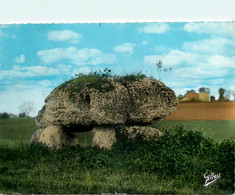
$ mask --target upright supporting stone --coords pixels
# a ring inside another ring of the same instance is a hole
[[[49,126],[48,128],[42,129],[37,130],[33,135],[31,139],[30,144],[40,144],[46,146],[50,148],[60,149],[63,146],[75,146],[79,144],[78,141],[78,139],[74,134],[65,132],[61,127],[57,126]]]
[[[115,127],[94,127],[92,131],[93,135],[93,139],[92,142],[93,146],[96,146],[100,148],[107,149],[109,149],[108,150],[112,148],[113,144],[117,142],[116,137]]]
[[[152,138],[157,139],[159,139],[162,135],[162,133],[157,129],[152,127],[146,126],[127,126],[123,129],[127,132],[128,136],[128,138],[132,139],[136,139],[134,138],[139,134],[143,135],[144,137],[144,139],[148,140]]]

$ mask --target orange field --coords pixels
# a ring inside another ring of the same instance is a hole
[[[235,120],[235,102],[199,102],[191,103],[193,102],[187,103],[180,103],[177,107],[175,111],[165,118],[165,120]]]

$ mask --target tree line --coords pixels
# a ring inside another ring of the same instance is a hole
[[[35,104],[31,101],[24,101],[19,107],[20,112],[18,113],[20,114],[16,115],[11,113],[4,112],[0,113],[0,119],[4,120],[7,119],[16,118],[20,117],[18,118],[30,117],[30,113],[34,111],[35,109]]]

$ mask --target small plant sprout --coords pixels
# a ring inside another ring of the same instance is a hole
[[[159,76],[159,81],[163,81],[163,71],[165,75],[167,72],[172,72],[173,69],[171,67],[169,68],[163,68],[163,65],[161,64],[163,64],[161,60],[159,60],[156,64],[157,69]]]

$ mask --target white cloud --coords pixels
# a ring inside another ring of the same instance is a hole
[[[25,57],[22,53],[19,57],[16,56],[14,60],[14,62],[19,63],[24,63],[25,61]]]
[[[207,66],[210,66],[216,68],[235,68],[235,57],[230,57],[232,58],[222,56],[220,55],[213,55],[215,56],[208,57],[207,60],[208,64],[207,62]]]
[[[181,78],[189,78],[193,79],[206,78],[208,77],[210,72],[204,70],[200,67],[198,66],[196,67],[186,67],[178,69],[177,69],[173,72],[178,75],[180,75]]]
[[[155,65],[160,59],[163,63],[163,66],[165,66],[169,67],[179,65],[183,63],[190,63],[195,62],[195,61],[197,58],[197,56],[193,54],[189,53],[186,53],[182,51],[178,50],[171,50],[170,52],[164,55],[155,55],[145,56],[144,59],[145,64]]]
[[[61,64],[57,66],[57,69],[61,72],[69,72],[71,70],[72,66],[70,65]]]
[[[82,35],[73,31],[69,30],[63,30],[59,31],[48,31],[48,40],[55,41],[68,41],[72,43],[79,43],[80,39],[81,39]]]
[[[48,75],[59,74],[59,70],[57,69],[47,67],[41,66],[32,66],[30,67],[23,67],[18,70],[20,70],[25,71],[31,73],[35,75]]]
[[[55,75],[60,73],[61,72],[57,69],[41,66],[22,67],[18,66],[13,66],[13,69],[11,70],[4,70],[0,71],[0,80],[6,77],[9,79],[17,78],[21,78],[37,76]]]
[[[177,69],[173,72],[177,75],[181,75],[179,76],[183,78],[198,79],[209,79],[217,77],[217,78],[222,77],[223,77],[229,74],[229,70],[224,68],[213,68],[212,66],[208,66],[208,64],[206,63],[201,63],[201,64],[196,66],[186,67],[178,69]],[[203,82],[205,82],[204,80]]]
[[[177,64],[177,68],[173,68],[173,73],[175,76],[175,78],[181,78],[186,79],[186,78],[190,79],[194,79],[192,82],[195,82],[195,78],[200,80],[201,78],[201,82],[205,82],[209,80],[208,79],[215,84],[219,84],[224,82],[224,79],[222,82],[221,78],[225,78],[227,75],[231,74],[231,70],[235,70],[235,57],[227,57],[219,55],[206,56],[202,55],[196,55],[188,53],[174,52],[170,52],[165,56],[162,57],[163,67],[171,67]],[[158,61],[160,56],[149,56],[145,58],[146,65],[147,64],[154,64]],[[213,81],[213,78],[217,78],[216,80],[214,79]],[[178,53],[180,55],[175,55]],[[187,66],[184,65],[187,64]],[[207,80],[202,80],[205,79]]]
[[[150,23],[146,25],[138,28],[137,30],[141,33],[157,34],[162,34],[170,30],[170,28],[168,24],[164,23]]]
[[[202,22],[198,23],[192,22],[193,23],[189,23],[185,24],[184,29],[185,31],[190,32],[194,32],[198,34],[206,33],[207,34],[221,34],[225,35],[234,36],[235,30],[235,26],[234,22]]]
[[[129,53],[131,55],[133,52],[135,45],[135,44],[127,42],[123,44],[118,46],[115,46],[113,50],[116,52],[127,53]]]
[[[235,86],[231,86],[230,85],[229,90],[235,91]]]
[[[74,47],[70,47],[68,48],[54,48],[56,49],[38,51],[37,54],[42,61],[46,64],[52,63],[61,60],[68,60],[69,62],[70,63],[78,65],[88,65],[86,64],[95,65],[105,63],[113,63],[115,60],[116,56],[112,54],[105,54],[101,51],[100,50],[91,48],[91,49],[88,48],[78,49]]]
[[[183,45],[183,49],[187,51],[199,52],[204,53],[220,53],[225,52],[231,47],[235,46],[235,41],[233,41],[229,39],[221,37],[214,37],[210,39],[199,40],[201,41],[187,42],[186,41]]]

